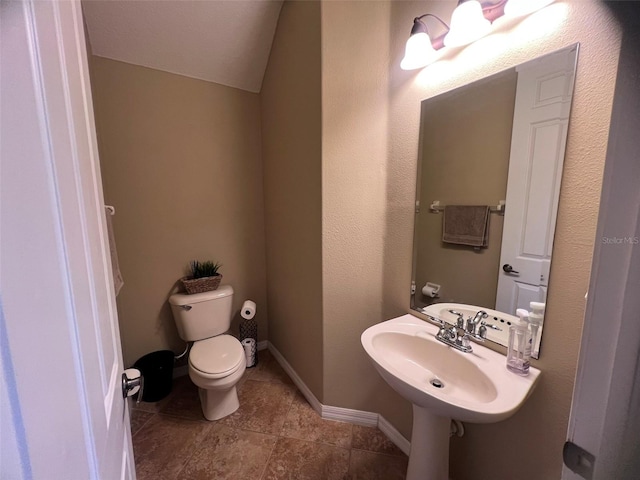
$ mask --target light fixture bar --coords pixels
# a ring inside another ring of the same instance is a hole
[[[497,19],[504,16],[513,17],[519,17],[527,15],[543,8],[554,2],[556,0],[502,0],[496,3],[482,3],[478,0],[459,0],[457,6],[452,15],[451,26],[447,25],[443,20],[435,15],[428,13],[415,18],[410,37],[407,41],[404,58],[401,63],[401,68],[408,70],[422,68],[431,63],[437,58],[436,52],[444,47],[461,47],[469,44],[490,33],[492,23]],[[447,32],[435,38],[431,38],[428,33],[426,23],[422,20],[428,17],[434,18],[446,28]]]

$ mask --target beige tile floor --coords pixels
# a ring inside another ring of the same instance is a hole
[[[132,430],[137,476],[139,480],[158,479],[273,480],[279,479],[302,480],[400,480],[405,478],[408,458],[377,429],[322,419],[309,405],[283,370],[267,351],[260,351],[258,367],[247,370],[239,384],[238,391],[241,406],[237,412],[219,421],[211,422],[205,420],[201,412],[196,388],[187,377],[177,379],[171,394],[161,402],[137,405],[132,411]]]

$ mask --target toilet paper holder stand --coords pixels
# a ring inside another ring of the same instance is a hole
[[[240,336],[240,342],[243,342],[244,340],[249,338],[254,340],[251,349],[251,354],[254,359],[254,361],[252,365],[247,364],[247,368],[255,367],[258,363],[257,338],[257,322],[253,319],[245,319],[240,323],[239,328]]]

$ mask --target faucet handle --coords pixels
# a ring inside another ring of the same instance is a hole
[[[487,328],[483,325],[482,325],[478,328],[478,332],[469,332],[464,336],[471,339],[472,339],[477,342],[482,343],[485,341],[487,334]]]
[[[458,336],[458,332],[456,326],[451,325],[450,328],[447,329],[446,332],[447,335],[450,340],[456,340]]]
[[[470,316],[467,320],[465,329],[468,334],[474,335],[475,333],[475,327],[476,325],[472,322],[472,318]]]
[[[463,314],[459,312],[449,308],[448,312],[452,314],[457,316],[456,324],[458,328],[464,329],[464,318]]]
[[[485,328],[490,328],[497,331],[502,331],[502,329],[494,324],[488,323],[484,320],[483,320],[480,325],[487,327]]]
[[[429,314],[424,313],[424,310],[423,308],[423,312],[425,315],[428,321],[437,325],[443,328],[445,324],[444,321]]]
[[[487,335],[487,329],[485,325],[481,325],[478,330],[478,334],[483,340],[486,339]]]

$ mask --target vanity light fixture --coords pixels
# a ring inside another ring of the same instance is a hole
[[[438,17],[431,14],[425,14],[421,16],[414,18],[414,24],[412,28],[410,36],[406,43],[405,51],[405,55],[401,63],[401,68],[405,70],[411,70],[421,68],[433,62],[436,57],[436,51],[429,36],[426,24],[422,21],[429,16],[439,21],[448,30],[449,26]]]
[[[444,37],[444,46],[451,47],[464,46],[487,35],[491,27],[491,22],[484,17],[482,7],[479,1],[475,0],[460,0],[457,7],[452,14],[450,30]]]
[[[514,17],[521,17],[542,9],[556,0],[512,0],[486,1],[482,3],[477,0],[459,0],[457,6],[452,15],[450,26],[437,16],[428,13],[415,18],[409,39],[406,44],[405,55],[401,63],[401,68],[405,70],[411,70],[425,67],[436,60],[437,56],[436,51],[444,47],[459,47],[467,45],[487,35],[491,30],[492,22],[503,16]],[[447,30],[445,34],[434,39],[429,36],[424,19],[428,17],[433,18],[440,22]]]

